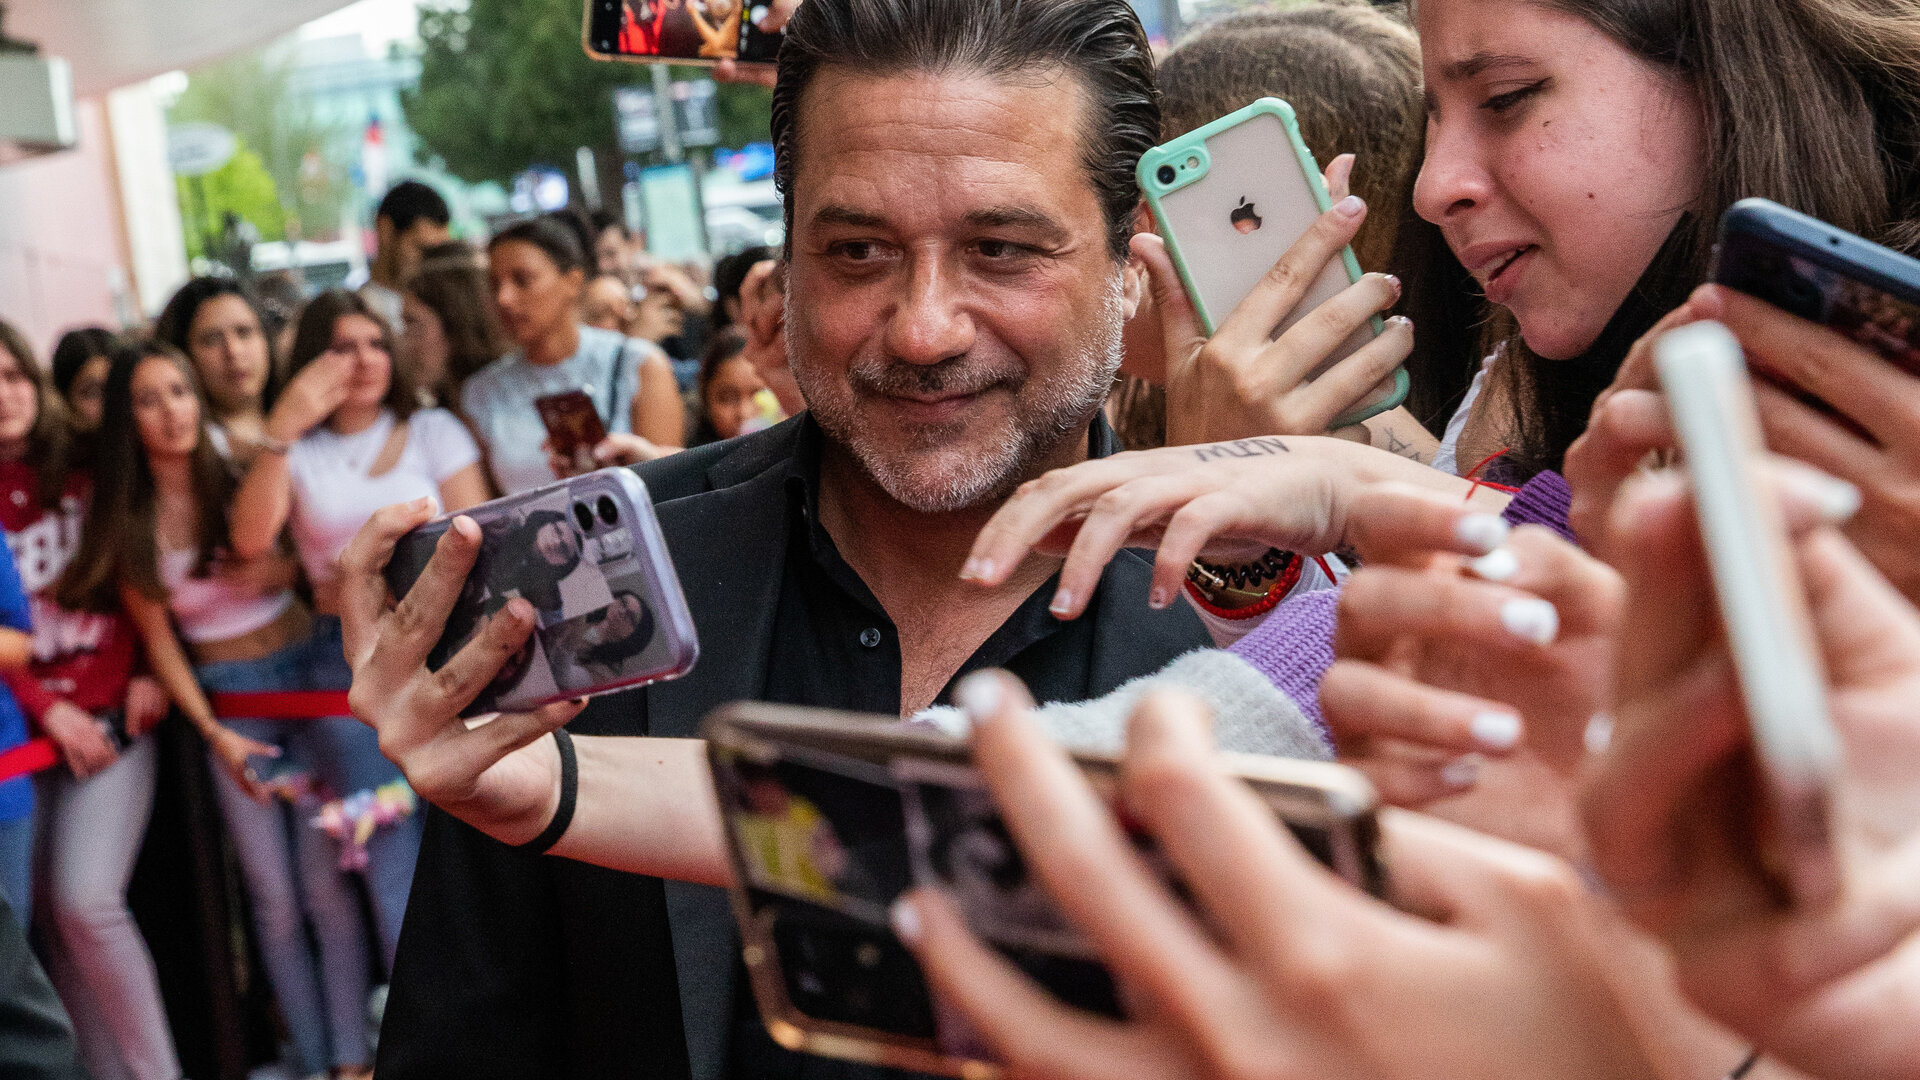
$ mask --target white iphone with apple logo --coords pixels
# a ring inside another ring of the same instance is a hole
[[[1300,137],[1291,106],[1269,96],[1145,153],[1138,167],[1138,178],[1162,237],[1209,334],[1213,333],[1272,267],[1331,204],[1318,164]],[[1349,246],[1328,262],[1299,303],[1272,330],[1275,337],[1361,277],[1360,268]],[[1405,397],[1409,378],[1403,369],[1379,385],[1354,412],[1335,421],[1334,427],[1346,426],[1398,406]],[[1368,343],[1382,328],[1376,317],[1344,341],[1310,377],[1315,376]]]

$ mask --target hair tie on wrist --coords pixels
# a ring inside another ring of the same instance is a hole
[[[569,826],[575,811],[578,789],[578,772],[576,755],[570,735],[564,728],[556,728],[552,733],[559,753],[561,770],[559,802],[553,817],[543,831],[533,839],[516,847],[535,854],[545,854],[562,838]]]

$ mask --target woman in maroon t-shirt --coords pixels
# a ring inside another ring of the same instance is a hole
[[[125,614],[72,612],[53,605],[51,593],[79,541],[88,485],[85,477],[69,467],[69,438],[63,408],[20,334],[0,321],[0,516],[32,606],[33,656],[26,671],[5,673],[9,685],[32,721],[58,744],[65,764],[39,776],[45,907],[40,912],[58,946],[49,957],[50,973],[71,1015],[85,1063],[95,1075],[130,1074],[138,1080],[177,1080],[181,1072],[157,985],[153,961],[126,905],[126,890],[151,812],[159,756],[149,730],[166,714],[166,698],[149,678],[135,678],[135,635]]]

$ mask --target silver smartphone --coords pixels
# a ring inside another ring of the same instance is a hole
[[[626,468],[608,468],[461,511],[482,529],[481,551],[443,633],[428,657],[428,667],[436,671],[476,634],[487,618],[517,596],[534,607],[539,625],[527,642],[461,715],[532,709],[556,701],[592,696],[675,677],[691,669],[698,656],[697,634],[644,484]],[[402,598],[418,578],[455,515],[449,514],[422,525],[400,540],[385,571],[393,596]]]
[[[1673,330],[1656,342],[1656,361],[1689,476],[1718,603],[1749,721],[1764,802],[1754,838],[1757,857],[1787,902],[1813,903],[1831,894],[1838,882],[1829,828],[1833,794],[1842,750],[1828,711],[1824,667],[1811,631],[1804,591],[1790,552],[1779,505],[1758,471],[1766,457],[1758,414],[1742,350],[1730,330],[1711,320]]]
[[[1115,982],[1029,873],[961,739],[878,716],[739,702],[710,715],[704,729],[734,869],[733,900],[756,1002],[772,1039],[789,1049],[897,1068],[969,1077],[992,1074],[991,1057],[960,1019],[931,998],[917,963],[888,927],[888,908],[900,894],[920,884],[940,887],[951,897],[977,935],[1064,1002],[1099,1014],[1121,1015]],[[1377,795],[1357,771],[1331,763],[1233,755],[1231,764],[1315,857],[1342,877],[1379,896],[1386,886],[1375,852]],[[1111,797],[1116,775],[1115,759],[1084,755],[1078,760],[1097,790]],[[1143,834],[1134,841],[1179,893],[1178,882]]]

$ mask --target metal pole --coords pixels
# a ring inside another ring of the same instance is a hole
[[[1184,22],[1179,0],[1160,0],[1160,5],[1163,27],[1167,43],[1170,47],[1176,42],[1184,27]]]
[[[685,159],[671,97],[671,78],[667,64],[653,64],[651,69],[656,108],[659,119],[662,153],[668,163],[678,163]]]

